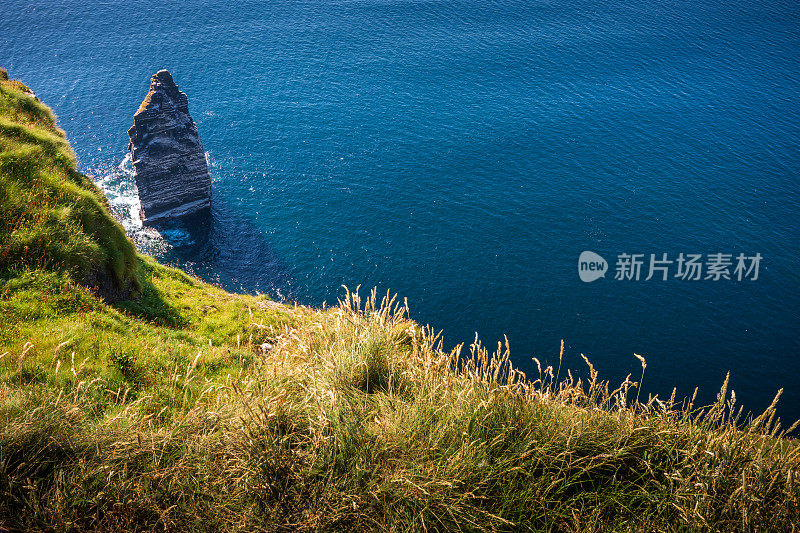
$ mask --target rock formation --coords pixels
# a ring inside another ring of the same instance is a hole
[[[187,94],[180,92],[168,70],[161,70],[151,77],[150,90],[134,116],[134,125],[127,131],[130,138],[129,149],[131,153],[141,205],[141,217],[146,224],[179,217],[210,208],[211,185],[205,154],[196,125],[189,114]]]

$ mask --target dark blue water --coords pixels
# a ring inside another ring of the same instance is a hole
[[[164,3],[94,2],[80,9],[73,2],[1,0],[0,7],[0,64],[32,87],[57,113],[81,164],[103,186],[140,247],[234,290],[259,291],[313,305],[335,302],[342,285],[386,288],[407,297],[415,319],[443,329],[447,344],[471,340],[476,332],[490,345],[507,333],[516,362],[529,371],[532,358],[557,361],[560,338],[567,342],[565,365],[585,375],[581,352],[587,355],[604,377],[615,380],[641,372],[634,352],[648,358],[645,384],[652,393],[687,395],[698,384],[710,401],[728,371],[738,400],[754,411],[765,407],[779,387],[785,387],[781,415],[800,418],[800,280],[797,257],[800,223],[800,4],[792,1],[733,1],[609,2],[515,0],[411,1],[390,0]],[[210,160],[214,193],[214,225],[208,242],[198,243],[177,230],[159,235],[138,229],[128,215],[135,198],[126,153],[128,127],[155,71],[167,67],[186,93]],[[680,253],[763,255],[758,280],[682,280],[614,281],[617,255],[635,253],[652,254],[676,259]],[[578,279],[577,257],[584,250],[596,251],[611,263],[607,277],[588,284]]]

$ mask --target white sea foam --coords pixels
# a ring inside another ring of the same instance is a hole
[[[171,246],[155,228],[144,226],[139,215],[141,207],[135,182],[131,156],[128,152],[118,164],[106,166],[92,171],[94,183],[103,191],[109,202],[113,216],[124,228],[127,234],[135,243],[139,251],[150,254],[159,254],[167,251]]]
[[[125,157],[123,159],[118,166],[119,170],[123,172],[124,174],[133,178],[134,174],[134,170],[132,162],[132,157],[130,153],[126,153]]]

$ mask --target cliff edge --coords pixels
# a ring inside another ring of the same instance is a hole
[[[20,81],[10,79],[5,70],[0,69],[0,277],[36,269],[58,272],[87,287],[107,302],[125,300],[136,295],[140,290],[139,263],[133,243],[127,238],[123,228],[111,218],[106,198],[87,176],[77,171],[75,157],[51,110],[37,99],[32,91]]]

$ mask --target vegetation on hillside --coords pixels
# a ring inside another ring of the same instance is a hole
[[[755,419],[737,414],[734,396],[723,386],[715,405],[701,407],[671,399],[639,398],[637,383],[627,380],[616,388],[600,380],[587,360],[590,381],[577,380],[556,361],[528,378],[513,368],[506,348],[490,353],[478,342],[447,353],[432,330],[410,321],[406,307],[392,298],[346,292],[336,308],[285,307],[260,296],[232,294],[136,254],[108,213],[101,194],[74,171],[74,161],[49,112],[18,85],[0,84],[0,177],[2,209],[0,283],[0,531],[284,531],[759,531],[790,531],[800,523],[800,444],[787,437],[771,408]],[[136,280],[138,291],[110,305],[86,279],[97,264],[110,269],[119,280]],[[22,214],[16,195],[37,200],[35,216]],[[25,105],[46,117],[33,123]],[[22,220],[5,214],[6,206],[17,209]]]
[[[48,269],[66,272],[75,279],[97,287],[102,295],[111,300],[126,296],[141,289],[137,273],[138,263],[134,246],[125,235],[124,229],[109,216],[107,201],[90,179],[76,171],[74,155],[62,131],[57,127],[53,113],[21,82],[9,79],[5,70],[0,69],[0,270]]]

